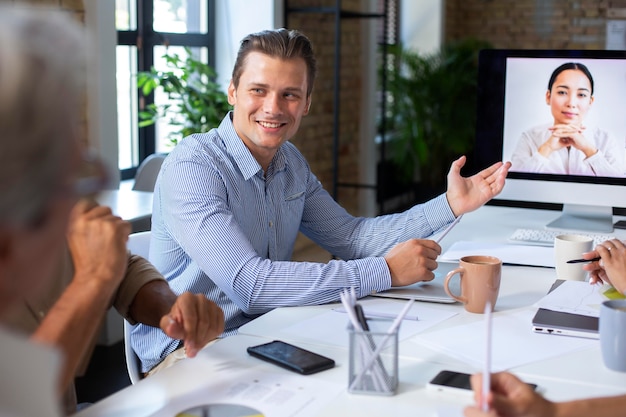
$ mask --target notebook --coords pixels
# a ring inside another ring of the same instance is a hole
[[[594,317],[555,311],[539,308],[532,321],[533,331],[539,333],[588,338],[599,339],[599,321],[598,317]],[[565,281],[557,279],[550,289],[549,293]]]
[[[414,299],[417,301],[421,301],[443,303],[455,303],[456,301],[446,293],[443,286],[444,280],[448,272],[459,266],[458,262],[450,263],[438,262],[438,268],[434,271],[435,277],[432,281],[426,282],[419,282],[408,286],[392,288],[383,292],[371,294],[371,296],[401,299]],[[457,275],[452,280],[450,284],[450,290],[455,294],[460,294],[460,281]]]

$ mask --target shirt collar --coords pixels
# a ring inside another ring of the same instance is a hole
[[[233,158],[246,181],[263,169],[250,152],[236,132],[232,122],[232,111],[230,111],[222,121],[218,129],[220,135],[223,139],[227,151]],[[278,172],[284,170],[286,166],[286,160],[284,152],[284,143],[278,150],[271,162],[268,171]]]

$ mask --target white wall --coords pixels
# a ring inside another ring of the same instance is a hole
[[[282,25],[282,0],[216,0],[216,71],[218,75],[218,82],[226,89],[230,79],[240,42],[246,35],[263,30],[276,28]]]
[[[85,0],[85,21],[87,29],[92,38],[94,49],[89,65],[88,110],[88,125],[89,143],[99,151],[107,166],[112,177],[112,187],[115,188],[119,182],[118,152],[117,112],[116,79],[116,56],[115,51],[117,40],[115,25],[115,2],[111,1]]]

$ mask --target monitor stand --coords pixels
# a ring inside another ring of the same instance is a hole
[[[613,233],[613,211],[612,207],[579,205],[569,204],[564,204],[561,216],[546,225],[546,229],[555,229],[576,230],[597,233]]]

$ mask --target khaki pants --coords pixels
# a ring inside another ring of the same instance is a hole
[[[157,373],[169,367],[178,362],[187,358],[186,353],[184,346],[182,346],[171,353],[160,363],[148,372],[144,373],[144,377],[148,377]],[[204,345],[203,349],[213,344],[220,339],[216,339]]]

